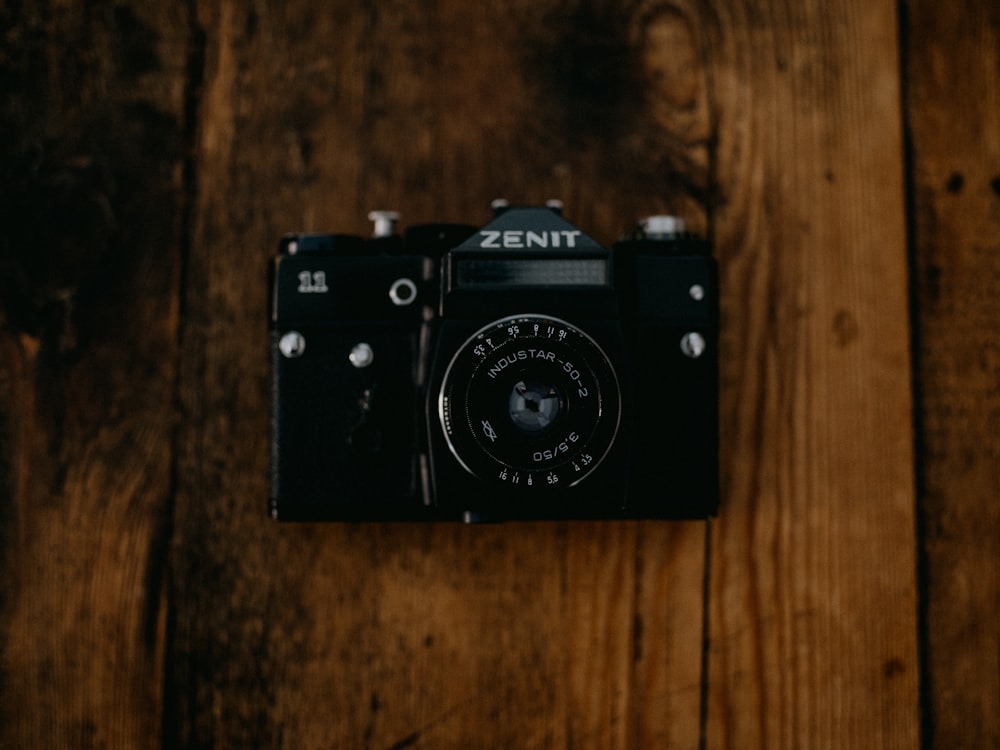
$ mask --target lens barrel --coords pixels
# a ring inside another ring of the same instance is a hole
[[[523,314],[502,318],[483,327],[458,348],[445,373],[438,400],[439,419],[452,454],[471,475],[503,485],[536,489],[555,489],[579,484],[600,464],[615,440],[621,415],[621,400],[616,372],[601,347],[586,333],[566,321],[545,315]]]

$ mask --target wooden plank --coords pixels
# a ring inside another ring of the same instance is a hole
[[[0,499],[2,518],[0,565],[0,747],[152,747],[159,744],[165,634],[163,574],[169,529],[178,317],[178,285],[187,36],[187,22],[167,6],[152,8],[141,2],[76,4],[32,3],[4,7],[0,75],[3,81],[0,207]]]
[[[677,94],[666,43],[693,33],[694,23],[660,26],[666,37],[643,34],[648,14],[588,4],[512,3],[502,24],[488,7],[458,2],[381,3],[376,7],[299,1],[253,7],[230,1],[198,4],[206,46],[196,159],[198,172],[181,363],[181,425],[166,742],[169,746],[550,747],[691,747],[698,744],[703,600],[704,526],[696,523],[601,523],[517,524],[480,528],[393,525],[275,525],[265,519],[267,443],[266,263],[280,234],[287,230],[369,231],[364,216],[371,207],[397,207],[408,221],[484,221],[492,197],[535,203],[556,195],[567,201],[567,215],[603,241],[612,241],[637,215],[683,209],[703,228],[708,102],[700,69],[679,79],[686,89]],[[646,67],[636,72],[637,49]]]
[[[718,3],[710,53],[718,144],[715,160],[720,204],[711,217],[723,271],[723,444],[725,498],[712,540],[708,748],[916,747],[919,741],[913,473],[903,171],[895,3],[855,0],[836,3]]]
[[[961,8],[917,1],[905,4],[907,115],[912,154],[912,217],[917,305],[917,369],[920,422],[920,483],[926,601],[924,608],[927,641],[925,722],[929,747],[1000,747],[1000,589],[1000,509],[995,501],[1000,493],[1000,235],[1000,12],[992,2],[965,3]]]

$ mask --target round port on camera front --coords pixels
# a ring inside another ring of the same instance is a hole
[[[389,291],[389,296],[394,305],[399,306],[406,306],[413,303],[416,299],[417,295],[417,289],[416,285],[411,279],[405,278],[401,278],[393,282]]]

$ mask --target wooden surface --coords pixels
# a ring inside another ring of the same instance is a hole
[[[764,24],[746,7],[719,8],[718,33],[712,44],[718,120],[717,169],[722,201],[713,218],[725,270],[720,283],[726,291],[724,334],[728,347],[724,369],[726,508],[715,524],[711,562],[708,741],[710,747],[754,748],[849,747],[915,747],[918,742],[914,508],[902,149],[895,7],[884,2],[772,7]]]
[[[1000,13],[984,0],[955,7],[927,2],[512,2],[499,9],[471,3],[232,3],[50,2],[0,9],[0,497],[0,748],[71,747],[980,748],[1000,745],[998,445],[1000,176]],[[677,211],[713,240],[722,279],[722,510],[708,523],[571,523],[488,526],[278,525],[265,519],[267,446],[266,263],[285,230],[366,232],[369,208],[397,207],[408,221],[484,221],[493,197],[531,203],[560,196],[570,219],[606,243],[641,214]]]
[[[926,633],[925,708],[927,731],[934,747],[1000,747],[1000,504],[1000,277],[1000,8],[989,2],[969,3],[959,12],[945,14],[933,3],[919,2],[910,10],[907,27],[909,38],[929,40],[918,52],[911,41],[905,75],[911,83],[906,120],[910,133],[913,169],[911,217],[914,243],[913,283],[916,297],[917,387],[920,421],[920,525],[922,548],[922,577],[927,593],[920,608]]]

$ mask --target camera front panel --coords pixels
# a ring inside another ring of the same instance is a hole
[[[703,518],[715,514],[719,500],[718,454],[718,291],[716,266],[704,241],[689,235],[662,240],[648,238],[616,244],[616,280],[621,290],[623,326],[627,333],[630,366],[628,388],[634,395],[634,421],[628,498],[631,511],[638,517]]]
[[[429,514],[423,499],[420,460],[422,433],[420,419],[421,381],[429,338],[428,320],[438,287],[429,285],[428,263],[420,257],[307,254],[282,256],[275,264],[272,310],[271,516],[283,520],[347,520],[423,518]]]

